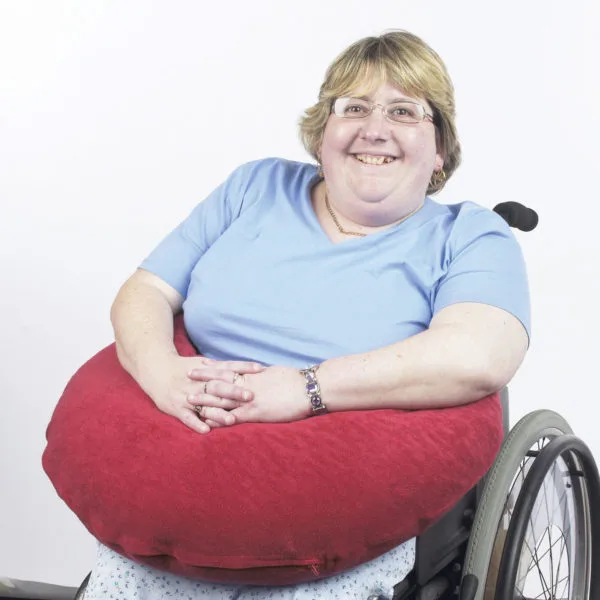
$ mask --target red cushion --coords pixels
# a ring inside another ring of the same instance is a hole
[[[194,433],[177,420],[160,412],[118,362],[113,344],[97,354],[74,375],[57,405],[47,432],[48,444],[43,456],[43,466],[59,494],[95,537],[121,554],[165,571],[211,581],[277,585],[313,580],[345,570],[375,557],[423,531],[476,483],[492,463],[502,440],[501,408],[497,395],[461,407],[416,411],[385,410],[338,412],[288,424],[246,424],[215,430],[205,436]],[[195,353],[179,320],[176,327],[176,345],[183,356]]]

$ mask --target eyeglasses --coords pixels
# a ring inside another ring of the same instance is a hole
[[[335,100],[332,107],[332,111],[336,117],[350,119],[362,119],[367,117],[372,114],[373,110],[377,107],[381,109],[385,117],[392,122],[414,124],[429,120],[433,123],[433,115],[427,113],[425,107],[421,104],[415,101],[405,100],[392,103],[385,106],[371,102],[365,99],[346,97],[342,97]]]

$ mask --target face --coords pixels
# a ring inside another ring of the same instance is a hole
[[[396,123],[388,120],[377,106],[368,117],[361,119],[344,119],[331,114],[326,125],[321,148],[320,156],[329,195],[345,216],[366,225],[377,226],[387,224],[399,219],[422,204],[433,171],[442,169],[443,159],[436,146],[436,133],[434,125],[428,120],[413,124]],[[384,106],[398,100],[406,99],[419,101],[430,115],[433,109],[423,100],[412,98],[388,83],[383,83],[366,98],[371,101]]]

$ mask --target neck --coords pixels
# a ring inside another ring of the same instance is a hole
[[[423,201],[412,210],[406,214],[388,223],[376,226],[364,224],[349,218],[338,210],[336,204],[332,201],[325,182],[323,181],[320,186],[320,204],[324,207],[325,218],[329,218],[336,230],[342,235],[352,237],[363,237],[369,234],[378,232],[393,226],[399,224],[417,212],[423,205]]]

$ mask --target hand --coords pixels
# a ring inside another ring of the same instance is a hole
[[[233,383],[236,374],[252,374],[260,372],[265,368],[258,363],[242,361],[217,361],[203,357],[182,357],[174,354],[154,369],[149,381],[145,381],[144,388],[160,410],[173,416],[198,433],[208,433],[211,428],[235,423],[235,418],[229,411],[253,399],[253,393],[240,385],[240,381]],[[209,382],[194,379],[191,375],[196,370],[210,370],[213,376]],[[196,410],[196,406],[201,406],[202,421]]]
[[[241,403],[230,411],[231,415],[235,417],[236,424],[246,422],[290,422],[304,419],[311,414],[311,407],[306,395],[305,379],[298,370],[290,367],[275,367],[266,367],[262,372],[244,374],[238,382],[244,389],[253,393],[253,399],[245,403]]]

